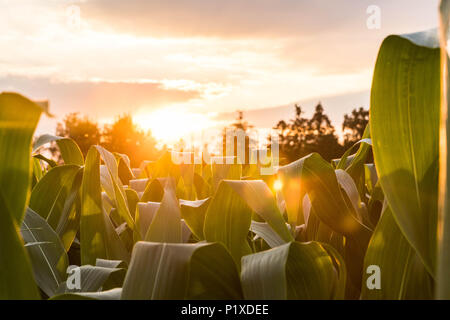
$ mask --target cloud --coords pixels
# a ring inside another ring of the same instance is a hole
[[[157,82],[151,83],[107,82],[102,81],[96,82],[54,82],[47,78],[30,78],[19,76],[6,76],[0,78],[0,91],[17,91],[35,100],[48,99],[50,102],[50,112],[58,116],[61,116],[67,113],[77,111],[94,117],[99,119],[108,118],[125,113],[132,113],[140,108],[144,107],[149,110],[156,109],[161,106],[177,103],[187,102],[200,97],[201,92],[190,89],[183,89],[169,88],[165,85]]]
[[[280,105],[293,101],[364,91],[370,89],[373,68],[381,41],[389,34],[412,32],[436,26],[438,0],[229,0],[179,0],[175,1],[155,0],[0,0],[0,90],[13,90],[21,92],[35,99],[50,98],[52,112],[61,116],[68,112],[79,111],[98,119],[111,118],[122,112],[147,112],[175,104],[193,112],[232,112],[237,109],[246,110]],[[381,30],[369,30],[366,26],[367,15],[366,10],[369,5],[379,5],[381,10]],[[72,5],[80,6],[80,26],[70,26],[67,8]],[[330,113],[340,120],[343,109],[334,101],[329,102]],[[360,96],[345,103],[350,109],[364,102]],[[274,116],[266,115],[266,119],[271,121]]]
[[[271,58],[275,58],[284,63],[284,68],[300,71],[311,69],[318,73],[344,73],[357,72],[373,66],[379,46],[386,36],[393,33],[407,33],[437,26],[437,12],[438,0],[332,0],[229,0],[225,1],[205,0],[179,0],[175,2],[158,0],[90,0],[80,4],[82,17],[95,29],[110,32],[128,33],[138,37],[165,38],[199,38],[203,40],[199,48],[205,51],[204,55],[213,54],[220,55],[220,51],[229,49],[226,56],[236,56],[236,52],[244,51],[251,52],[255,55],[265,53],[265,59],[270,63]],[[367,9],[371,5],[378,5],[381,11],[381,30],[368,30],[366,23],[368,18]],[[190,48],[188,52],[197,56],[203,54]],[[247,43],[235,41],[246,39]],[[216,40],[208,42],[205,38]]]
[[[404,24],[413,18],[415,23],[428,20],[430,8],[436,8],[438,0],[427,1],[395,0],[342,0],[338,1],[322,0],[231,0],[223,1],[201,0],[179,0],[175,2],[162,0],[90,0],[80,4],[83,16],[93,23],[116,30],[147,36],[196,37],[200,36],[228,38],[245,37],[303,37],[312,35],[316,37],[325,32],[362,32],[366,29],[367,9],[369,5],[378,5],[382,9],[383,19],[383,24],[387,27]]]

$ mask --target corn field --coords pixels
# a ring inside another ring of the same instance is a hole
[[[46,107],[15,93],[1,93],[0,98],[0,299],[228,299],[450,299],[450,212],[447,202],[449,188],[447,149],[447,72],[446,27],[439,32],[435,30],[386,38],[380,48],[375,68],[371,92],[370,121],[362,140],[349,149],[342,158],[327,163],[319,154],[312,154],[277,169],[274,175],[261,175],[259,164],[174,164],[170,151],[154,162],[145,162],[138,168],[131,168],[128,155],[112,153],[100,146],[92,146],[85,158],[75,142],[68,138],[44,135],[32,141],[41,115],[50,112]],[[59,165],[41,153],[42,147],[51,141],[57,144],[64,163]],[[444,1],[441,6],[443,27],[448,25],[448,2]],[[371,151],[375,163],[366,163]]]

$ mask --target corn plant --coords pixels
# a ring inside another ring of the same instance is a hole
[[[0,93],[0,299],[417,299],[450,298],[450,292],[448,231],[446,122],[447,60],[446,45],[448,21],[448,0],[442,4],[441,40],[436,30],[386,38],[381,45],[375,68],[371,94],[370,121],[362,140],[349,149],[340,159],[328,162],[315,153],[283,166],[272,176],[263,176],[251,165],[207,163],[197,164],[175,164],[169,151],[156,161],[143,163],[140,168],[131,168],[128,156],[111,152],[100,146],[91,146],[85,159],[76,143],[68,138],[45,135],[31,142],[41,114],[49,112],[46,108],[16,93]],[[41,146],[55,141],[64,163],[60,165],[40,154]],[[379,283],[372,285],[371,270],[379,270]],[[371,151],[374,156],[374,163],[367,163]]]

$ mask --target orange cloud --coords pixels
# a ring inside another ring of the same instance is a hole
[[[47,78],[30,78],[15,76],[7,76],[0,79],[0,87],[2,91],[18,91],[34,99],[50,99],[50,104],[51,112],[57,115],[64,115],[65,113],[77,111],[100,118],[126,113],[131,113],[144,106],[150,110],[169,104],[186,102],[200,97],[201,92],[193,90],[169,88],[160,83],[138,83],[116,82],[55,82],[51,81]]]

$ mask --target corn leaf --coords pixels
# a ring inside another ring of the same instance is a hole
[[[304,196],[307,193],[315,213],[320,219],[324,223],[333,230],[343,235],[357,239],[364,245],[368,243],[371,235],[371,230],[359,219],[355,210],[351,205],[345,201],[333,167],[318,154],[314,153],[279,169],[278,174],[283,183],[283,193],[286,203],[286,207],[289,215],[291,215],[290,221],[293,222],[303,216],[302,204]],[[295,199],[293,189],[297,195]]]
[[[8,206],[0,192],[0,299],[39,299],[39,294],[36,286],[30,261],[27,253],[24,247],[22,239],[19,233],[19,229]]]
[[[58,224],[54,230],[59,236],[63,244],[66,251],[69,250],[74,240],[79,229],[80,223],[81,208],[80,195],[80,190],[82,182],[84,168],[80,168],[77,173],[73,181],[72,185],[65,202],[61,212]]]
[[[109,174],[110,180],[108,180],[112,185],[112,194],[108,194],[110,198],[115,200],[116,208],[121,218],[128,224],[129,228],[134,229],[134,220],[129,210],[125,191],[122,183],[119,177],[119,172],[117,160],[113,154],[100,146],[95,146],[96,149],[105,163],[105,165]],[[109,191],[105,190],[107,193]]]
[[[260,300],[301,299],[321,299],[344,298],[335,296],[338,289],[338,284],[345,285],[337,279],[340,269],[345,270],[345,265],[340,265],[337,271],[334,265],[334,258],[330,256],[322,245],[316,242],[302,243],[296,242],[292,242],[269,250],[249,255],[242,258],[242,267],[241,278],[245,299]],[[344,292],[341,288],[339,292]]]
[[[371,273],[364,272],[361,299],[385,299],[392,300],[415,299],[432,299],[434,294],[433,284],[433,280],[414,250],[403,235],[396,222],[389,207],[387,207],[384,211],[375,231],[368,247],[364,263],[364,270],[367,271],[369,266],[374,265],[380,267],[380,279],[381,287],[370,289],[366,282],[370,280]]]
[[[33,146],[33,152],[37,152],[40,147],[47,143],[55,141],[58,146],[65,164],[68,165],[76,165],[80,166],[84,165],[84,158],[82,153],[75,141],[70,138],[64,137],[55,136],[47,134],[44,134],[37,139]]]
[[[91,147],[87,155],[81,190],[81,218],[80,222],[81,246],[81,260],[83,264],[94,264],[97,258],[128,261],[129,257],[124,245],[117,234],[109,217],[104,210],[102,203],[102,199],[100,181],[100,155],[95,147]]]
[[[175,189],[172,182],[167,184],[164,190],[164,195],[160,205],[153,218],[149,228],[145,236],[146,241],[156,242],[177,243],[182,243],[181,214],[178,200],[175,194]]]
[[[268,223],[263,222],[251,221],[251,223],[250,230],[256,234],[258,236],[265,240],[268,245],[272,248],[279,246],[280,246],[286,243],[270,226]]]
[[[136,227],[135,231],[134,236],[137,241],[144,240],[145,235],[146,235],[152,221],[154,217],[160,206],[160,202],[149,202],[145,203],[139,202],[137,205],[136,217],[135,219]]]
[[[284,220],[279,211],[272,193],[264,182],[260,180],[237,181],[233,180],[223,180],[219,185],[215,195],[210,203],[206,213],[204,227],[204,235],[206,240],[210,242],[220,242],[229,250],[234,260],[240,265],[241,256],[252,253],[246,240],[253,212],[257,213],[264,220],[276,231],[285,242],[294,240],[286,226]]]
[[[110,290],[98,292],[94,292],[68,293],[57,295],[51,298],[50,300],[120,300],[122,292],[122,288],[115,288]]]
[[[32,137],[38,122],[41,114],[44,110],[39,106],[21,95],[12,93],[0,93],[0,164],[0,192],[2,193],[10,212],[18,225],[20,224],[25,212],[26,202],[28,201],[31,178],[31,162],[30,157]]]
[[[64,281],[66,277],[66,272],[68,265],[68,257],[61,241],[59,237],[47,222],[39,214],[28,208],[21,227],[21,233],[26,244],[31,243],[39,243],[38,245],[26,246],[31,261],[35,278],[38,285],[47,296],[52,297],[56,292],[60,283]]]
[[[440,58],[436,30],[403,36],[390,36],[384,40],[379,53],[374,73],[371,96],[371,109],[370,128],[373,141],[373,152],[380,183],[386,198],[400,229],[424,263],[430,274],[434,275],[436,266],[437,193],[439,144]]]
[[[238,272],[233,260],[222,245],[214,243],[177,244],[138,242],[135,246],[130,266],[127,273],[122,292],[122,299],[157,300],[170,299],[242,299],[242,294]]]
[[[48,172],[33,189],[30,197],[29,206],[32,210],[48,221],[48,222],[53,229],[56,229],[61,217],[61,214],[71,190],[75,177],[79,171],[80,167],[76,165],[65,165],[63,166],[58,166],[51,169]]]
[[[58,289],[58,295],[65,293],[97,292],[100,291],[110,278],[117,274],[123,279],[125,273],[125,269],[117,267],[84,265],[80,267],[73,266],[73,268],[79,268],[80,284],[80,288],[69,288],[66,281],[63,282]]]
[[[34,279],[30,262],[19,233],[18,228],[22,221],[29,195],[32,178],[31,165],[31,147],[32,137],[42,112],[46,110],[21,95],[12,93],[0,93],[0,100],[0,220],[0,299],[37,299],[39,296]]]
[[[207,199],[192,201],[184,200],[180,200],[181,215],[190,229],[199,240],[204,240],[204,235],[203,230],[206,213],[208,207],[212,199],[208,198]]]

